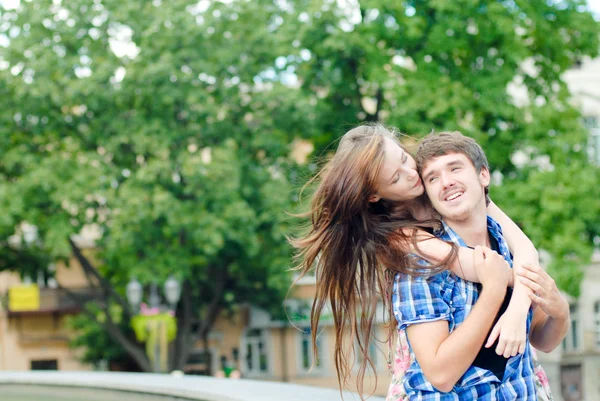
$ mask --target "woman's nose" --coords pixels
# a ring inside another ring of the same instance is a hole
[[[416,169],[408,168],[406,168],[406,173],[410,180],[411,180],[415,179],[418,175],[418,173]]]

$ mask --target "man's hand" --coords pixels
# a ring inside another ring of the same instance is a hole
[[[523,268],[518,273],[519,279],[524,285],[530,289],[529,296],[533,304],[539,306],[550,318],[557,319],[563,319],[569,314],[569,306],[567,301],[559,291],[554,280],[547,272],[537,265],[527,264],[521,267]]]
[[[486,247],[476,246],[474,250],[473,259],[477,274],[484,289],[491,288],[506,289],[511,280],[512,270],[504,258],[494,251]]]

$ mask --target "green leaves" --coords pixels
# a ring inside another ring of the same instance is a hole
[[[288,280],[269,281],[270,274],[287,278],[288,246],[283,237],[285,210],[290,207],[291,195],[287,180],[291,139],[299,136],[308,105],[301,95],[277,81],[257,87],[254,80],[272,67],[284,44],[274,35],[276,6],[251,2],[214,3],[206,10],[192,10],[188,1],[173,1],[156,6],[152,2],[133,8],[116,1],[78,0],[64,4],[22,2],[19,9],[1,13],[2,29],[21,32],[11,38],[4,60],[9,67],[0,69],[0,153],[3,157],[0,173],[1,231],[11,236],[23,221],[37,226],[39,252],[47,258],[32,258],[26,249],[16,250],[2,242],[0,252],[7,255],[5,268],[30,272],[47,268],[48,261],[70,255],[69,238],[91,232],[95,237],[97,269],[121,293],[132,275],[143,283],[162,282],[171,274],[192,284],[194,320],[209,318],[199,313],[211,299],[217,278],[225,282],[224,294],[235,294],[235,304],[250,301],[266,307],[273,303],[279,305],[288,286]],[[217,310],[232,307],[233,301],[215,291]],[[93,330],[86,334],[91,341],[101,342]],[[257,289],[265,294],[254,298]]]
[[[325,1],[299,6],[288,21],[295,28],[292,34],[299,49],[312,56],[307,60],[296,58],[295,66],[306,97],[317,95],[317,132],[328,133],[316,141],[316,155],[349,127],[364,121],[377,120],[418,138],[432,131],[459,130],[477,140],[487,153],[491,166],[502,178],[502,186],[492,190],[492,197],[531,237],[537,246],[552,253],[554,264],[562,268],[559,281],[563,288],[575,294],[580,266],[589,261],[593,239],[598,236],[598,170],[587,161],[588,133],[582,126],[579,112],[572,107],[562,74],[584,55],[595,56],[598,50],[598,25],[584,9],[582,0],[551,3],[544,1],[479,2],[471,0],[382,2],[373,0],[339,9]],[[514,155],[526,154],[526,165],[513,164]],[[352,23],[344,22],[350,14]]]
[[[145,2],[142,7],[114,0],[74,0],[58,6],[49,1],[26,2],[0,15],[0,32],[11,38],[0,69],[0,231],[8,238],[23,221],[36,225],[39,237],[34,250],[17,250],[2,242],[0,252],[9,263],[0,268],[21,269],[23,263],[44,270],[48,261],[69,254],[68,238],[86,231],[95,233],[99,268],[120,292],[133,274],[144,283],[164,280],[171,273],[193,284],[194,311],[202,310],[213,294],[216,278],[226,271],[226,286],[218,304],[225,307],[248,300],[278,307],[288,285],[289,248],[283,236],[291,230],[284,211],[291,210],[295,192],[314,169],[310,157],[325,156],[331,143],[350,127],[365,121],[380,121],[418,138],[434,130],[460,130],[478,140],[487,152],[493,170],[503,175],[502,187],[493,189],[492,198],[515,219],[540,247],[553,253],[564,288],[574,291],[578,265],[587,262],[594,237],[599,236],[598,170],[586,161],[587,136],[560,76],[583,55],[596,56],[598,47],[597,25],[577,0],[550,4],[546,1],[363,1],[346,7],[332,1],[255,1],[209,2],[194,6],[187,1]],[[305,144],[315,145],[306,164],[298,165],[290,155]],[[524,153],[528,162],[520,166],[512,160]]]

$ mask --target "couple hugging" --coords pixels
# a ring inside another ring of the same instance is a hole
[[[414,157],[392,131],[380,125],[364,125],[351,130],[342,137],[336,152],[314,179],[317,183],[308,217],[311,223],[308,234],[290,241],[298,251],[299,267],[303,274],[315,268],[317,292],[311,315],[313,346],[315,353],[318,322],[324,306],[329,307],[333,315],[335,334],[334,359],[340,386],[345,385],[353,372],[354,359],[359,355],[357,386],[362,398],[364,374],[370,361],[368,353],[377,302],[382,301],[397,324],[390,325],[389,340],[395,335],[397,339],[388,400],[552,400],[545,374],[537,361],[533,348],[548,352],[560,344],[569,327],[569,307],[552,279],[539,265],[537,252],[528,238],[489,198],[490,171],[484,151],[474,140],[457,132],[432,133],[422,140]]]

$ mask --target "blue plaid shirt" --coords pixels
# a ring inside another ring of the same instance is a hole
[[[479,294],[477,285],[460,278],[448,270],[429,277],[413,277],[403,274],[396,274],[393,292],[393,308],[400,330],[405,330],[409,325],[444,320],[448,321],[450,333],[459,327],[466,318],[477,301]],[[504,375],[500,380],[490,371],[471,365],[451,391],[446,393],[436,390],[425,376],[418,362],[415,358],[406,373],[404,379],[405,391],[411,400],[434,400],[438,401],[455,400],[536,400],[535,377],[531,349],[527,339],[526,351],[508,359]],[[503,237],[500,225],[488,216],[488,231],[497,240],[500,252],[512,267],[512,256]],[[467,246],[461,238],[449,227],[444,222],[443,230],[437,235],[441,238],[463,247]],[[532,313],[530,309],[527,320],[527,334],[531,328]],[[409,342],[409,348],[412,355],[412,348]]]

